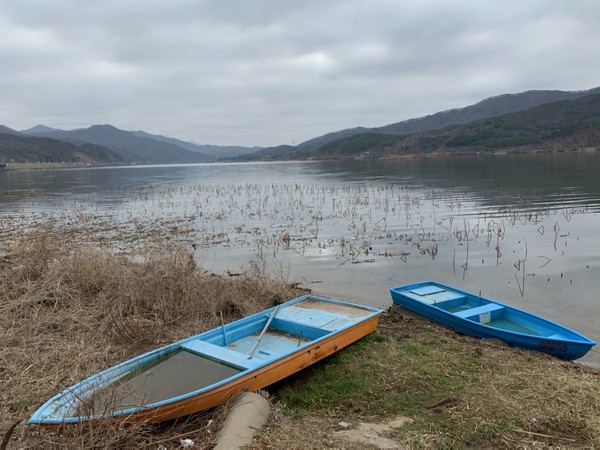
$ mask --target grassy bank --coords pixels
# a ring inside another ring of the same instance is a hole
[[[53,228],[43,228],[24,234],[16,233],[2,243],[0,266],[0,376],[2,401],[0,405],[0,435],[19,420],[7,448],[157,448],[159,444],[176,449],[182,436],[194,439],[197,448],[210,448],[227,407],[156,427],[119,428],[111,427],[83,428],[72,436],[64,437],[23,424],[27,417],[48,398],[77,381],[126,358],[218,325],[221,313],[228,322],[295,296],[299,293],[285,282],[275,282],[254,268],[238,277],[225,277],[202,274],[190,253],[180,247],[165,244],[118,254],[73,239],[73,234]],[[512,349],[498,343],[469,338],[392,309],[383,316],[378,332],[324,361],[268,388],[277,415],[256,438],[254,448],[323,448],[344,446],[330,437],[342,420],[353,426],[360,421],[383,422],[397,415],[410,417],[414,422],[393,432],[389,437],[411,447],[491,447],[510,448],[539,445],[567,447],[600,447],[600,372],[540,354]]]
[[[378,332],[357,343],[347,350],[277,386],[273,392],[280,403],[279,420],[268,427],[261,435],[255,447],[294,448],[294,442],[305,442],[307,447],[337,446],[330,437],[342,421],[355,425],[359,422],[383,423],[398,415],[413,419],[412,424],[394,431],[390,437],[411,448],[521,448],[535,446],[552,446],[572,448],[595,448],[600,446],[600,371],[538,353],[510,348],[499,342],[481,340],[458,334],[440,326],[407,314],[402,310],[390,309],[382,318]]]

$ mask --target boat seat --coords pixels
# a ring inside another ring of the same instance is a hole
[[[400,293],[404,296],[420,302],[425,304],[434,305],[441,302],[453,300],[466,297],[463,293],[450,290],[426,290],[423,288],[419,289],[414,289],[410,291],[403,291]]]
[[[331,330],[316,326],[311,325],[305,322],[301,322],[287,319],[282,319],[277,317],[272,320],[271,327],[272,327],[283,332],[297,336],[301,336],[307,339],[313,340],[318,339],[330,333]]]
[[[454,313],[457,317],[465,318],[466,319],[477,316],[481,314],[490,313],[490,314],[495,311],[501,311],[504,307],[495,303],[490,303],[465,310]]]
[[[214,344],[199,339],[195,339],[181,346],[183,349],[205,356],[212,359],[237,366],[244,369],[257,365],[259,361],[254,359],[248,359],[248,355]]]

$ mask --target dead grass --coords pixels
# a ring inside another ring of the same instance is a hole
[[[50,226],[16,236],[4,245],[0,268],[0,380],[2,386],[0,401],[0,433],[4,434],[15,421],[24,419],[14,432],[11,442],[17,447],[60,448],[128,448],[141,446],[194,430],[198,449],[209,445],[212,434],[207,424],[212,417],[195,416],[190,421],[158,427],[140,427],[123,429],[115,426],[90,429],[83,427],[67,438],[23,424],[33,411],[53,395],[87,376],[132,356],[216,326],[221,323],[221,316],[227,322],[261,310],[299,294],[290,285],[272,281],[256,268],[233,278],[201,274],[190,253],[180,246],[166,244],[140,249],[126,255],[76,243],[68,233]]]

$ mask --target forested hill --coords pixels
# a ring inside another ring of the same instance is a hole
[[[206,162],[214,159],[201,153],[191,151],[170,143],[158,141],[150,138],[137,136],[131,133],[117,128],[108,124],[103,125],[94,125],[88,128],[69,130],[55,130],[31,133],[35,136],[43,136],[72,143],[87,143],[99,145],[109,148],[120,155],[124,160],[134,163],[183,163]]]
[[[485,99],[475,104],[461,108],[438,112],[427,116],[411,119],[383,126],[371,128],[361,127],[347,129],[330,133],[310,139],[296,146],[282,146],[266,148],[251,154],[244,155],[237,160],[258,160],[307,158],[314,154],[331,152],[333,147],[327,147],[330,142],[335,149],[341,142],[350,142],[359,147],[363,146],[367,148],[373,144],[379,146],[399,140],[394,136],[404,136],[417,133],[425,133],[446,128],[453,125],[462,125],[476,121],[527,110],[542,105],[565,100],[573,100],[593,94],[600,94],[600,87],[592,89],[579,91],[535,90],[514,94],[504,94]],[[320,147],[324,149],[319,152]]]
[[[358,127],[334,132],[305,141],[297,146],[297,150],[307,151],[316,150],[329,142],[346,137],[366,133],[388,134],[395,135],[404,135],[441,129],[451,125],[459,125],[521,111],[557,101],[572,100],[591,94],[600,94],[600,87],[594,89],[579,91],[542,90],[533,90],[515,94],[505,94],[487,98],[475,104],[464,107],[439,112],[422,117],[407,120],[379,127],[371,128]]]
[[[122,164],[126,162],[119,154],[105,147],[87,143],[83,143],[79,145],[44,137],[30,137],[22,135],[15,131],[7,132],[3,126],[0,130],[0,162],[7,163],[29,163],[33,162],[54,163],[62,162],[69,163],[78,163],[95,165],[116,164]]]
[[[387,155],[398,155],[410,153],[451,152],[484,152],[538,149],[566,149],[595,147],[600,148],[600,93],[576,99],[550,103],[528,110],[473,122],[468,124],[451,126],[441,130],[413,134],[405,136],[396,136],[378,133],[364,133],[331,142],[312,152],[297,151],[289,154],[287,158],[338,158],[364,156],[375,157]]]

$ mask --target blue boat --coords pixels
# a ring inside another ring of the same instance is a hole
[[[496,338],[516,347],[543,352],[568,360],[573,360],[583,356],[597,343],[590,339],[566,327],[531,313],[433,281],[426,281],[413,284],[391,288],[391,295],[394,303],[459,331],[481,338]]]
[[[238,392],[245,390],[252,391],[268,386],[338,351],[375,330],[382,310],[375,308],[309,295],[305,295],[272,308],[136,357],[90,377],[56,395],[40,407],[29,420],[29,423],[59,430],[67,426],[90,421],[103,421],[158,423],[214,407]]]

